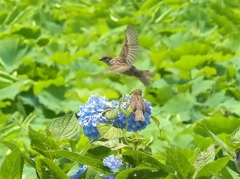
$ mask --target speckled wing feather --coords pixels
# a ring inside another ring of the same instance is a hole
[[[133,25],[129,23],[127,26],[126,33],[126,37],[121,51],[119,57],[123,60],[125,60],[128,65],[132,65],[137,55],[138,51],[139,44],[138,41],[138,36],[135,27]]]
[[[124,64],[126,65],[122,65],[114,64],[116,65],[112,65],[110,68],[110,71],[107,73],[123,73],[131,68],[131,66]]]

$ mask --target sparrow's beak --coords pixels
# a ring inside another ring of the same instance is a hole
[[[103,58],[99,58],[100,61],[103,61]]]

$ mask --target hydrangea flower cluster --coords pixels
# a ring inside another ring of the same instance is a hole
[[[111,156],[105,158],[103,161],[104,165],[110,168],[113,172],[120,167],[123,166],[122,160],[118,159],[113,155],[109,155]],[[84,165],[82,169],[81,167],[71,178],[72,179],[77,179],[84,173],[87,168],[88,167]],[[99,175],[102,176],[102,179],[115,179],[115,176],[105,176],[101,174]]]
[[[103,161],[104,165],[110,168],[113,172],[117,169],[123,165],[122,160],[118,159],[113,155],[109,155],[111,156],[105,158]]]
[[[129,131],[137,132],[136,131],[144,129],[146,126],[150,124],[151,108],[151,103],[145,100],[144,101],[144,102],[146,106],[146,110],[144,114],[145,118],[145,121],[135,121],[135,117],[133,112],[132,111],[128,117],[119,110],[119,105],[123,110],[127,111],[128,107],[128,103],[130,99],[130,96],[123,96],[120,101],[120,103],[116,101],[110,101],[105,97],[101,97],[98,95],[92,95],[88,100],[84,106],[80,106],[80,109],[77,115],[80,125],[83,127],[83,131],[86,136],[91,139],[97,139],[101,136],[100,135],[97,129],[97,123],[109,123],[122,129],[127,129]],[[101,113],[104,111],[111,108],[115,108],[118,112],[117,111],[117,115],[114,120],[109,120]],[[128,127],[126,128],[126,124],[128,124]]]
[[[101,97],[98,95],[94,95],[90,97],[84,106],[80,106],[80,110],[77,115],[79,117],[78,119],[80,124],[83,128],[83,133],[88,137],[91,139],[96,139],[100,137],[100,135],[97,129],[97,123],[107,123],[108,121],[102,114],[103,111],[110,108],[115,107],[117,107],[118,103],[117,101],[108,102],[107,98],[105,97]]]

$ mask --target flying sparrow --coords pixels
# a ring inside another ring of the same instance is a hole
[[[148,70],[139,70],[132,64],[137,56],[139,44],[138,41],[138,36],[135,28],[132,24],[128,24],[127,27],[125,40],[122,49],[118,57],[105,56],[99,59],[105,63],[110,66],[110,71],[106,73],[119,73],[130,76],[134,76],[138,78],[145,86],[149,86],[150,84],[150,78],[154,77],[154,73]]]
[[[135,116],[135,121],[145,121],[144,112],[145,114],[146,107],[144,101],[142,97],[142,91],[140,89],[136,89],[131,92],[130,105]]]

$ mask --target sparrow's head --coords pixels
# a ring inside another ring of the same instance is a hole
[[[98,60],[102,61],[108,65],[110,65],[110,62],[113,57],[109,56],[105,56],[101,58]]]
[[[138,95],[142,96],[142,90],[138,89],[131,91],[131,93],[129,94],[134,95]]]

